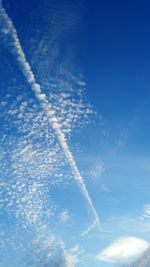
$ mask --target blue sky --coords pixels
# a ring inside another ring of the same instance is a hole
[[[149,248],[150,217],[149,180],[150,166],[149,145],[150,121],[149,117],[150,81],[149,77],[150,63],[149,49],[150,45],[150,5],[148,1],[78,1],[62,0],[42,1],[4,0],[0,5],[0,53],[1,61],[0,70],[1,74],[0,81],[0,112],[1,134],[0,163],[1,167],[0,180],[0,256],[2,260],[0,267],[16,266],[21,267],[32,266],[73,267],[77,266],[112,267],[118,264],[125,264],[137,259]]]

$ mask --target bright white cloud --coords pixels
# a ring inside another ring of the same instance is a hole
[[[98,259],[103,261],[117,263],[124,263],[136,258],[142,255],[142,253],[146,251],[149,247],[149,243],[144,240],[136,238],[131,236],[132,237],[126,237],[115,241],[98,255]]]

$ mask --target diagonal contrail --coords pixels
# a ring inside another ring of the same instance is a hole
[[[39,100],[52,128],[54,131],[63,150],[65,156],[72,171],[75,180],[76,180],[80,187],[82,193],[94,217],[94,225],[100,225],[100,221],[96,210],[89,195],[88,191],[81,175],[72,154],[68,145],[64,134],[61,129],[61,125],[59,123],[57,119],[57,117],[53,108],[49,103],[47,99],[45,94],[42,92],[40,84],[36,82],[36,80],[29,63],[26,58],[25,54],[20,43],[17,32],[14,26],[12,21],[7,14],[2,4],[1,0],[0,1],[0,25],[2,34],[8,39],[6,39],[10,46],[12,53],[15,54],[16,58],[20,65],[24,75],[28,83],[31,87],[37,99]]]

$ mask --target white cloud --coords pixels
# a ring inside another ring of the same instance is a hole
[[[149,243],[144,240],[130,236],[128,237],[122,238],[115,241],[109,246],[100,253],[97,258],[100,260],[108,262],[119,263],[124,263],[136,258],[142,255],[149,247]]]
[[[92,181],[97,182],[98,182],[102,174],[104,173],[105,169],[103,163],[99,162],[96,162],[93,167],[90,171],[89,174],[91,178]]]
[[[92,214],[93,214],[94,222],[95,220],[99,226],[100,222],[98,214],[93,204],[92,200],[86,187],[85,183],[74,158],[67,141],[64,133],[61,128],[62,125],[57,117],[57,114],[49,104],[49,102],[45,94],[43,93],[41,85],[36,82],[36,79],[28,61],[27,60],[22,47],[16,30],[11,20],[2,6],[1,9],[0,26],[5,29],[9,31],[5,31],[4,34],[4,38],[8,37],[7,38],[10,43],[11,49],[16,58],[19,63],[23,73],[28,83],[35,94],[36,98],[40,103],[47,118],[49,122],[49,124],[52,128],[63,151],[65,157],[69,165],[75,180],[78,184],[81,190],[81,192],[90,209]],[[54,112],[54,115],[50,116],[50,111]],[[64,104],[66,105],[66,100],[64,100]],[[87,113],[89,112],[88,110]]]
[[[60,266],[69,267],[74,267],[76,263],[76,256],[72,255],[69,254],[65,248],[63,248],[62,250],[62,254],[61,258],[62,256],[62,261],[60,265]]]
[[[67,250],[64,243],[62,242],[61,246],[60,247],[59,253],[57,254],[56,261],[54,259],[54,267],[56,266],[59,267],[59,266],[62,267],[74,267],[79,263],[79,259],[84,252],[84,250],[80,249],[80,248],[79,244],[77,244],[73,247],[71,249]],[[53,265],[51,266],[53,267]],[[52,262],[53,264],[53,261]]]
[[[32,265],[30,266],[38,266],[45,267],[49,266],[54,267],[75,267],[76,265],[79,261],[80,254],[81,254],[85,251],[81,251],[78,244],[76,244],[73,248],[69,249],[67,249],[63,241],[58,241],[56,237],[52,234],[49,233],[47,226],[40,228],[37,237],[32,243],[32,247],[31,245],[32,250],[36,255]],[[47,235],[46,237],[45,235],[45,231]]]
[[[150,218],[150,204],[145,204],[144,207],[144,211],[143,218]]]
[[[59,217],[61,222],[65,223],[69,221],[70,219],[70,215],[68,211],[66,210],[62,212],[61,212]]]

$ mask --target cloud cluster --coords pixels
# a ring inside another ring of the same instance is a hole
[[[52,187],[62,184],[66,184],[69,182],[70,178],[69,172],[63,170],[66,163],[62,152],[51,129],[49,129],[47,120],[43,112],[38,107],[34,101],[27,103],[23,96],[18,96],[16,100],[12,102],[10,97],[6,97],[6,105],[2,104],[0,110],[2,111],[0,116],[3,121],[3,126],[1,129],[2,140],[1,138],[1,148],[0,155],[1,159],[0,164],[1,169],[0,174],[0,204],[1,208],[11,209],[18,218],[25,220],[23,223],[28,224],[34,224],[42,218],[41,216],[45,216],[46,210],[48,215],[53,214],[50,200],[47,194]],[[10,133],[15,132],[15,136]]]
[[[68,161],[71,166],[72,173],[79,184],[82,192],[98,221],[98,217],[72,154],[68,145],[68,141],[74,129],[76,129],[89,122],[89,117],[92,113],[92,109],[90,105],[85,103],[84,97],[85,83],[82,77],[77,77],[67,70],[60,64],[56,63],[59,52],[58,43],[55,42],[60,31],[64,32],[72,25],[74,18],[74,14],[67,16],[61,11],[51,22],[55,32],[48,45],[49,37],[40,35],[40,40],[33,40],[30,49],[32,56],[27,53],[27,58],[30,58],[31,65],[28,63],[18,37],[17,32],[2,6],[2,0],[0,8],[1,15],[0,19],[1,35],[6,46],[15,56],[28,83],[23,86],[23,79],[17,84],[18,77],[11,82],[15,85],[5,89],[9,92],[4,96],[0,104],[0,119],[3,123],[1,128],[0,173],[0,206],[2,209],[1,217],[5,217],[7,222],[1,222],[3,230],[0,229],[0,248],[13,248],[21,254],[26,255],[31,253],[30,257],[25,258],[23,264],[29,266],[40,267],[74,267],[78,261],[78,256],[81,252],[78,245],[67,250],[63,242],[58,243],[55,237],[50,235],[44,231],[44,234],[38,233],[38,227],[44,227],[44,223],[50,224],[51,217],[55,214],[55,209],[50,197],[50,191],[55,186],[70,184],[72,179],[71,171],[66,168]],[[61,212],[59,218],[64,224],[70,219],[70,215],[66,210]],[[12,263],[12,266],[16,266],[20,260],[19,255]],[[13,219],[15,222],[7,231],[7,223],[11,224],[9,218]],[[38,84],[32,71],[31,67],[32,65],[40,84]],[[55,74],[52,78],[49,70],[55,69]],[[36,228],[36,238],[31,243],[31,238],[35,233]],[[33,92],[29,91],[29,86],[32,88]],[[4,260],[2,266],[6,265]],[[61,4],[62,8],[66,8]]]
[[[4,8],[1,6],[1,21],[0,19],[1,29],[2,33],[9,44],[13,53],[16,57],[16,58],[29,85],[33,91],[37,100],[39,101],[42,108],[52,129],[54,132],[63,151],[67,161],[71,169],[74,178],[77,182],[86,201],[93,215],[95,223],[99,224],[99,217],[90,197],[83,179],[78,168],[75,160],[68,144],[66,137],[63,132],[61,128],[61,124],[58,119],[54,109],[52,105],[50,105],[46,94],[42,90],[42,88],[40,84],[36,82],[36,79],[29,63],[24,52],[19,40],[17,32],[11,20],[8,16]]]
[[[75,267],[79,261],[79,259],[84,252],[85,251],[81,250],[79,245],[77,244],[74,246],[70,248],[66,248],[65,243],[49,232],[49,231],[46,225],[41,227],[37,233],[36,238],[32,240],[32,244],[30,246],[29,253],[33,253],[33,257],[28,257],[33,259],[32,260],[32,264],[29,266],[34,266],[39,267],[37,266],[46,267],[50,267],[48,266],[57,267]]]

